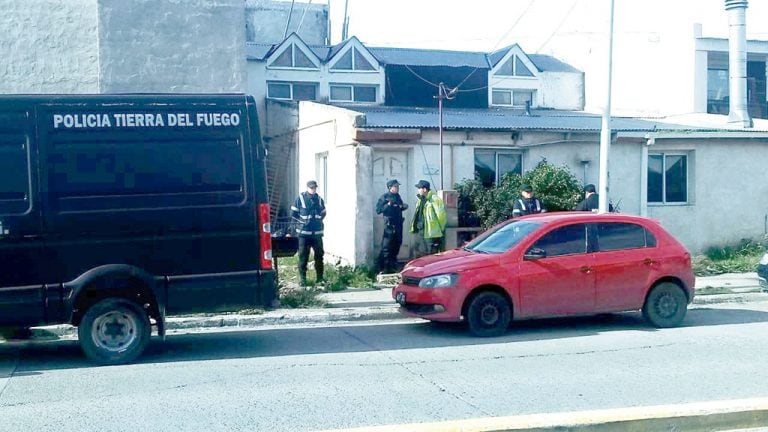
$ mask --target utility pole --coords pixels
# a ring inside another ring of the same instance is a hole
[[[438,100],[438,105],[439,123],[438,127],[439,137],[439,154],[440,186],[440,190],[444,190],[444,185],[443,138],[443,100],[448,99],[449,100],[455,98],[455,94],[458,89],[458,87],[448,90],[442,81],[438,86],[438,95],[434,97]]]
[[[343,20],[342,27],[341,41],[345,41],[347,39],[348,35],[348,4],[349,0],[345,0],[344,12],[344,16]]]
[[[607,77],[607,87],[605,108],[602,117],[601,138],[600,142],[599,163],[599,202],[598,213],[604,213],[609,210],[608,183],[608,170],[609,152],[611,141],[611,94],[612,72],[613,31],[614,21],[614,0],[610,0],[609,30],[608,35]]]

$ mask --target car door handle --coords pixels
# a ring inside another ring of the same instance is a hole
[[[648,258],[646,258],[643,260],[643,264],[648,265],[653,265],[658,264],[658,261]]]
[[[584,273],[590,273],[592,270],[592,268],[588,266],[582,266],[580,269],[581,272]]]

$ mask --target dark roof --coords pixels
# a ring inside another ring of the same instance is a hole
[[[580,131],[589,132],[597,132],[601,130],[602,119],[600,115],[581,112],[553,110],[532,110],[531,116],[520,110],[498,109],[457,109],[445,108],[443,112],[443,126],[448,129],[524,130]],[[390,107],[374,106],[348,106],[347,108],[364,114],[365,118],[364,123],[357,126],[368,128],[437,128],[439,120],[437,108]],[[710,129],[664,123],[651,119],[641,119],[621,117],[612,117],[611,130],[629,132],[678,131],[692,130],[697,131],[706,131]]]
[[[581,71],[565,63],[554,57],[547,55],[532,54],[527,55],[540,71],[559,72],[581,72]]]
[[[451,66],[456,67],[465,66],[481,68],[489,68],[488,60],[485,53],[475,52],[421,49],[369,47],[369,51],[375,56],[380,63],[385,64],[419,66]]]
[[[366,47],[369,51],[381,64],[417,66],[437,66],[460,67],[464,66],[488,69],[497,63],[515,44],[488,54],[481,52],[459,51],[407,48]],[[540,71],[565,72],[579,72],[578,70],[554,57],[547,55],[532,54],[528,56]],[[247,60],[265,60],[279,44],[264,44],[249,42],[246,45]],[[330,60],[348,41],[331,46],[308,46],[323,62]]]

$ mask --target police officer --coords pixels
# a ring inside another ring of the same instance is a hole
[[[533,196],[533,190],[531,186],[523,183],[520,188],[521,197],[514,201],[512,217],[518,217],[530,214],[534,214],[546,212],[546,210],[538,199]]]
[[[379,273],[392,273],[397,271],[397,256],[402,245],[403,225],[404,218],[401,213],[409,207],[404,203],[399,193],[399,187],[400,183],[395,178],[386,182],[388,191],[381,196],[378,201],[376,207],[376,212],[383,215],[385,224],[383,233],[381,250],[378,257],[377,264]]]
[[[291,208],[293,218],[301,220],[302,224],[299,233],[299,269],[300,285],[307,286],[306,276],[309,251],[311,247],[313,250],[316,275],[316,283],[320,285],[324,284],[323,274],[324,270],[323,258],[324,254],[323,243],[324,219],[326,215],[326,210],[323,198],[317,194],[318,183],[313,180],[307,182],[307,191],[299,194]]]
[[[583,190],[585,195],[584,199],[576,206],[575,211],[597,211],[599,208],[599,194],[596,193],[596,187],[592,184],[585,185]]]

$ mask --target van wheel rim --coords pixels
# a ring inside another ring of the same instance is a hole
[[[660,297],[656,304],[656,308],[657,312],[660,316],[665,318],[669,318],[673,316],[677,313],[678,307],[676,300],[675,301],[674,296],[668,294]]]
[[[491,326],[495,324],[499,319],[499,309],[493,304],[488,303],[482,306],[480,313],[480,317],[482,322],[485,326]]]
[[[125,350],[132,345],[137,338],[137,326],[133,317],[125,313],[116,311],[113,311],[97,317],[93,325],[91,334],[93,342],[100,348],[112,352],[120,352]]]

